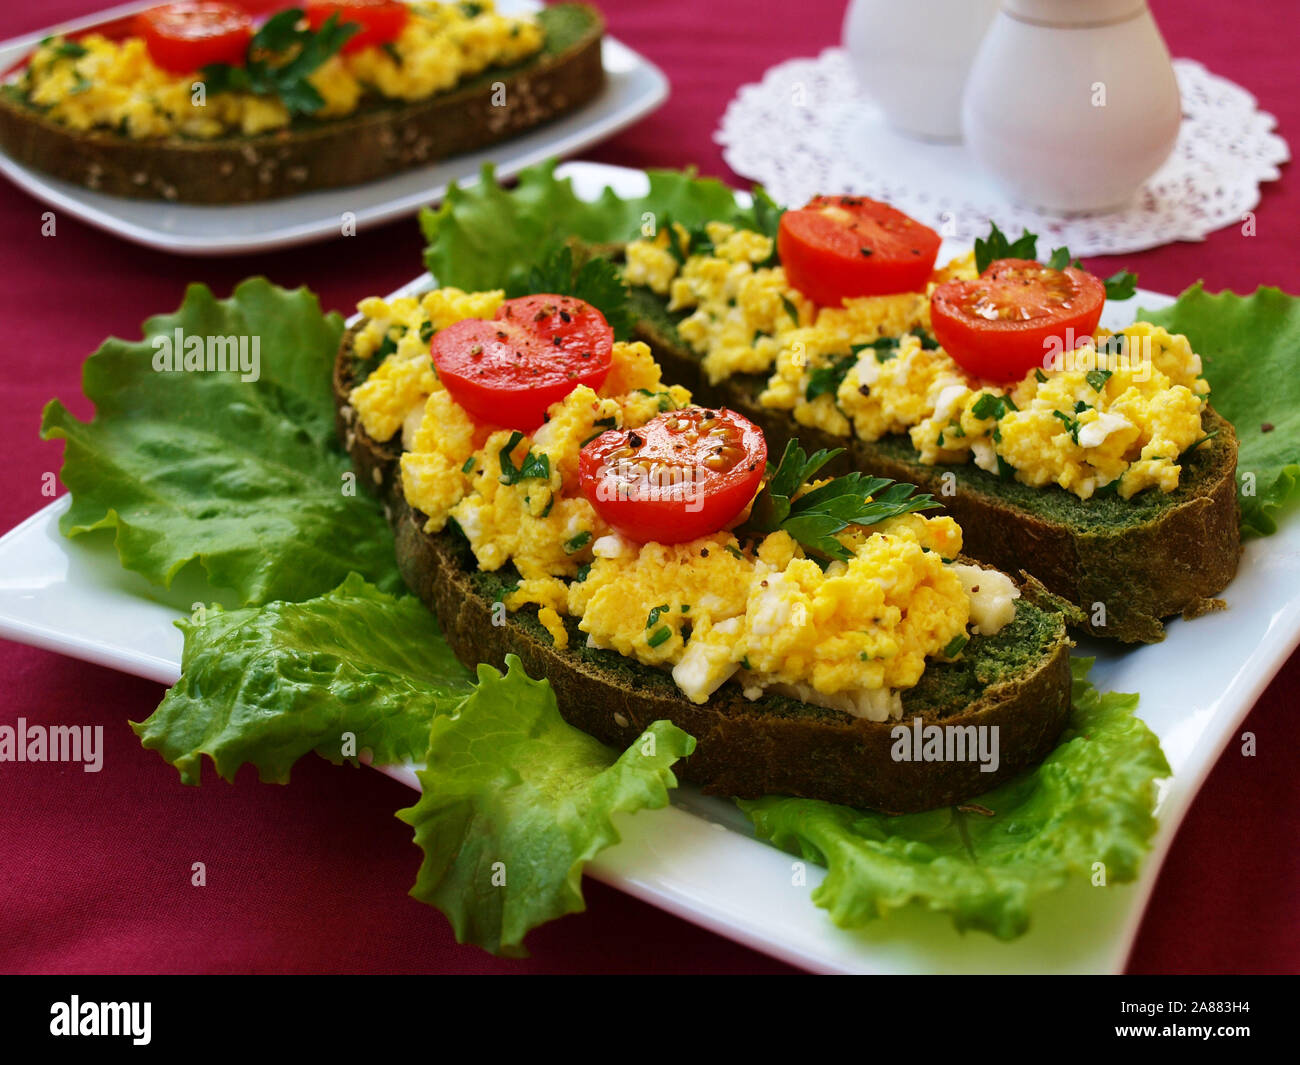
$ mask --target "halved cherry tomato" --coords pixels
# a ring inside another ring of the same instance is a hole
[[[253,33],[253,23],[248,13],[237,5],[213,0],[186,0],[146,10],[135,17],[134,31],[144,40],[151,59],[158,66],[173,73],[190,73],[210,64],[242,65]]]
[[[445,328],[432,337],[431,355],[440,379],[455,400],[479,421],[532,433],[543,422],[548,408],[582,383],[598,390],[610,370],[614,332],[598,309],[575,297],[541,294],[505,301],[492,320],[467,319]]]
[[[676,543],[689,541],[721,529],[737,517],[755,496],[764,475],[767,453],[766,441],[758,427],[736,412],[691,407],[660,415],[635,430],[608,430],[582,448],[579,463],[581,491],[604,520],[625,537],[640,542]]]
[[[332,14],[338,13],[340,23],[357,23],[362,28],[343,45],[342,51],[346,53],[355,52],[366,47],[390,42],[397,38],[409,19],[410,11],[406,4],[389,0],[346,0],[342,2],[319,2],[311,0],[305,4],[305,13],[312,30],[318,30]]]
[[[924,290],[932,272],[941,241],[940,234],[889,205],[863,197],[843,196],[818,196],[802,209],[785,211],[778,230],[778,253],[790,283],[819,305],[837,307],[847,298]]]
[[[931,295],[931,323],[936,340],[963,369],[977,377],[998,382],[1017,380],[1031,369],[1041,365],[1048,350],[1073,350],[1096,332],[1105,298],[1104,284],[1092,274],[1073,267],[1057,270],[1031,260],[1006,259],[993,262],[977,280],[951,280],[936,286]]]

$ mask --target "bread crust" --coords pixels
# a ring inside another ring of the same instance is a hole
[[[517,654],[530,676],[547,677],[556,693],[561,714],[572,724],[619,750],[629,746],[654,720],[669,719],[697,739],[696,751],[677,767],[683,779],[699,783],[707,792],[745,798],[774,794],[796,795],[892,813],[905,813],[957,803],[983,793],[1043,759],[1055,746],[1070,712],[1071,673],[1064,619],[1055,614],[1045,653],[1012,676],[989,684],[960,708],[906,705],[903,721],[874,722],[776,697],[747,701],[735,685],[725,685],[703,706],[688,701],[665,674],[610,652],[559,651],[528,610],[506,615],[504,624],[494,624],[494,601],[479,590],[469,550],[451,531],[433,535],[424,532],[426,517],[408,506],[401,488],[398,448],[372,440],[358,423],[347,399],[355,381],[352,339],[359,325],[345,333],[333,374],[336,426],[363,483],[381,495],[395,535],[398,565],[407,584],[437,615],[448,643],[465,665],[487,662],[501,668],[506,654]],[[982,772],[978,760],[896,761],[897,727],[919,716],[925,725],[991,727],[998,738],[998,766],[993,772]]]
[[[177,137],[138,141],[106,130],[74,131],[7,95],[0,93],[0,146],[18,162],[93,190],[125,197],[211,204],[230,204],[260,201],[321,189],[360,184],[506,140],[584,105],[605,85],[600,47],[604,24],[596,10],[578,3],[547,8],[543,18],[563,10],[588,22],[577,40],[558,54],[544,52],[516,66],[478,76],[463,87],[417,102],[387,102],[347,116],[260,134],[201,141]],[[494,106],[494,96],[499,101],[498,83],[505,84],[505,104]]]

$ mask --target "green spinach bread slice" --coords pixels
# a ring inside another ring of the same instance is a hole
[[[668,719],[697,738],[696,750],[680,767],[681,775],[712,793],[751,798],[771,794],[795,795],[895,813],[929,809],[973,798],[1042,760],[1054,747],[1070,713],[1069,641],[1061,612],[1026,595],[1019,600],[1015,619],[994,637],[973,636],[956,662],[929,662],[920,682],[904,694],[902,719],[878,723],[774,694],[748,701],[734,683],[725,685],[705,704],[691,703],[667,674],[607,650],[588,648],[574,618],[568,618],[569,648],[558,650],[531,607],[509,614],[498,608],[516,580],[509,568],[489,573],[478,569],[466,541],[452,528],[432,536],[424,531],[426,517],[408,506],[401,485],[398,444],[379,444],[366,434],[348,403],[349,393],[373,364],[356,359],[351,346],[358,325],[345,334],[333,372],[336,426],[362,482],[382,497],[395,536],[397,561],[406,583],[438,617],[449,645],[467,667],[483,661],[501,667],[507,654],[517,654],[530,675],[550,680],[565,720],[612,746],[625,749],[654,720]],[[945,756],[925,759],[924,740],[939,734]]]
[[[1207,406],[1202,425],[1209,439],[1184,456],[1181,483],[1171,494],[1147,491],[1128,500],[1106,495],[1083,500],[1056,486],[1037,488],[996,476],[971,465],[924,465],[906,435],[871,442],[835,436],[796,423],[789,412],[763,407],[758,401],[768,379],[763,375],[736,375],[712,386],[701,372],[699,358],[676,331],[681,316],[668,312],[665,301],[644,287],[629,289],[638,337],[650,345],[668,380],[691,389],[696,402],[736,409],[761,427],[776,454],[793,435],[810,448],[846,448],[839,471],[852,468],[914,484],[935,497],[962,528],[965,553],[1008,573],[1028,572],[1061,605],[1075,625],[1096,636],[1127,642],[1156,642],[1164,638],[1164,619],[1174,615],[1192,617],[1224,605],[1214,598],[1235,576],[1240,553],[1239,510],[1236,488],[1237,440],[1232,425]]]

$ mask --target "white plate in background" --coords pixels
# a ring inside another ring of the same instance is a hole
[[[1124,649],[1084,640],[1079,651],[1098,656],[1091,678],[1099,689],[1141,693],[1139,714],[1158,736],[1175,774],[1160,793],[1160,829],[1136,883],[1093,888],[1084,877],[1034,903],[1031,929],[1009,944],[979,932],[957,933],[948,917],[914,907],[892,913],[861,932],[838,930],[808,896],[825,872],[809,865],[806,886],[794,886],[791,856],[753,839],[747,820],[733,804],[681,787],[668,809],[618,817],[623,841],[602,853],[587,867],[592,876],[698,925],[796,965],[817,971],[890,973],[1119,972],[1123,969],[1164,856],[1192,799],[1254,703],[1300,640],[1300,521],[1292,519],[1272,537],[1248,541],[1236,580],[1222,593],[1229,609],[1188,622],[1175,618],[1163,643]],[[51,504],[0,539],[0,635],[170,684],[177,678],[183,639],[171,623],[204,593],[194,574],[185,572],[169,592],[121,569],[108,533],[66,540],[56,530],[67,497]],[[606,183],[625,196],[645,190],[645,175],[621,168],[574,162],[562,168],[584,197],[595,197]],[[1125,325],[1139,306],[1154,309],[1170,304],[1169,296],[1140,291],[1136,300],[1108,305],[1103,325]],[[411,767],[385,767],[385,773],[416,787]],[[426,273],[401,291],[425,288],[432,282]]]
[[[503,180],[544,159],[573,155],[627,127],[661,105],[668,96],[668,81],[658,67],[608,34],[601,45],[607,84],[594,100],[570,114],[500,144],[360,185],[323,190],[249,204],[199,205],[133,199],[96,192],[19,163],[0,149],[0,172],[30,195],[91,225],[129,241],[178,255],[219,256],[271,250],[340,236],[344,212],[353,213],[357,231],[416,213],[421,206],[439,201],[453,181],[463,184],[476,182],[482,163],[492,161]],[[8,69],[50,33],[71,31],[152,6],[158,0],[145,0],[0,43],[0,70]],[[523,0],[499,0],[498,9],[504,12],[535,10],[541,5]]]

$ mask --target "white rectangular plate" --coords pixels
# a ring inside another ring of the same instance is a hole
[[[538,129],[489,148],[357,186],[329,189],[257,203],[213,206],[174,204],[158,200],[136,200],[99,193],[25,166],[0,150],[0,172],[32,196],[89,224],[134,243],[181,255],[216,256],[257,252],[341,236],[343,213],[352,212],[357,231],[415,213],[421,206],[441,200],[453,180],[462,184],[477,180],[482,163],[492,161],[503,180],[544,159],[572,155],[616,133],[658,107],[668,97],[668,80],[653,63],[608,35],[601,48],[607,83],[597,98],[580,109]],[[144,0],[0,44],[0,71],[29,54],[37,42],[52,32],[73,30],[155,4],[158,0]],[[504,12],[536,9],[541,5],[525,0],[500,0],[497,7]]]
[[[1187,808],[1223,748],[1300,638],[1300,522],[1291,520],[1273,537],[1248,542],[1238,576],[1223,594],[1230,609],[1192,621],[1173,620],[1164,643],[1127,649],[1084,640],[1078,652],[1098,656],[1092,679],[1099,689],[1141,693],[1140,715],[1159,737],[1175,774],[1160,794],[1158,835],[1137,883],[1094,888],[1084,878],[1036,903],[1030,932],[1008,944],[981,933],[957,934],[946,916],[911,909],[896,912],[861,933],[839,930],[808,898],[824,871],[809,867],[806,886],[793,886],[791,857],[754,839],[736,806],[682,787],[668,809],[620,819],[623,841],[600,855],[588,869],[593,876],[683,918],[793,964],[817,971],[890,973],[1121,972],[1165,853]],[[188,572],[166,592],[121,569],[107,534],[66,539],[56,529],[67,497],[51,504],[0,539],[0,635],[171,684],[178,675],[183,639],[171,623],[203,596],[202,585]],[[577,162],[563,167],[582,196],[594,197],[606,183],[625,196],[645,190],[643,173]],[[1136,300],[1108,308],[1105,325],[1125,325],[1139,305],[1153,310],[1172,302],[1168,296],[1142,291]],[[417,788],[411,767],[386,767],[385,772]],[[426,273],[401,291],[423,289],[433,282]]]

